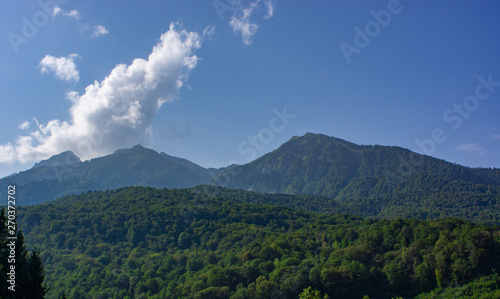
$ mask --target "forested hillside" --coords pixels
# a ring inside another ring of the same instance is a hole
[[[103,192],[91,192],[76,196],[70,196],[51,202],[19,209],[19,220],[29,246],[39,248],[46,271],[46,280],[50,287],[49,298],[57,298],[64,293],[69,298],[297,298],[302,291],[309,286],[333,298],[389,298],[399,296],[410,298],[421,294],[421,298],[434,298],[439,293],[460,294],[462,285],[472,284],[477,290],[476,294],[497,294],[498,278],[495,273],[500,264],[500,227],[476,224],[458,219],[449,219],[428,221],[413,219],[370,220],[339,214],[314,214],[277,206],[241,203],[237,192],[228,198],[180,189],[174,190],[133,187]],[[258,197],[257,193],[248,197]]]
[[[500,224],[500,187],[494,186],[479,186],[468,183],[462,183],[455,185],[448,185],[444,182],[423,180],[415,183],[423,187],[419,190],[410,189],[414,182],[403,184],[395,188],[391,197],[364,197],[360,195],[340,200],[314,195],[267,194],[207,185],[203,185],[190,188],[191,191],[202,194],[227,198],[236,198],[246,203],[270,204],[279,205],[308,212],[327,213],[341,213],[369,218],[384,218],[389,219],[398,218],[439,219],[450,217],[456,217],[486,224]],[[444,191],[437,197],[433,191],[438,188]]]
[[[18,184],[23,205],[40,203],[70,194],[77,194],[91,190],[108,190],[130,186],[148,186],[158,188],[184,188],[204,184],[208,184],[263,193],[302,195],[316,195],[342,202],[347,202],[353,210],[345,210],[349,213],[381,217],[402,217],[435,218],[440,216],[459,216],[469,220],[482,220],[495,223],[498,219],[487,219],[483,209],[498,209],[500,182],[500,169],[469,168],[415,153],[399,147],[358,145],[339,139],[319,134],[309,133],[300,137],[294,137],[277,149],[250,163],[217,169],[207,169],[189,161],[139,146],[128,149],[119,150],[110,155],[83,162],[71,152],[62,153],[39,163],[31,169],[0,180],[0,189],[10,184]],[[473,211],[456,213],[449,210],[449,202],[460,208],[474,207]],[[407,212],[409,204],[414,211]]]
[[[500,186],[500,169],[470,168],[416,153],[399,147],[374,145],[357,145],[344,140],[319,134],[309,133],[303,136],[294,137],[277,149],[252,162],[221,172],[214,181],[218,185],[227,187],[267,193],[308,194],[320,195],[341,200],[358,196],[369,197],[389,196],[400,184],[408,184],[421,177],[426,179],[455,184],[462,182],[473,184]],[[426,186],[412,184],[410,188],[419,189]],[[434,189],[434,194],[439,195],[440,189]]]
[[[71,152],[62,153],[37,164],[31,169],[0,180],[0,188],[5,191],[8,185],[16,184],[19,188],[19,198],[22,198],[22,205],[42,203],[65,195],[78,194],[91,190],[108,190],[131,186],[147,186],[161,188],[177,188],[190,187],[208,182],[217,170],[213,169],[206,169],[184,159],[169,156],[138,145],[132,148],[119,150],[110,155],[82,162]]]

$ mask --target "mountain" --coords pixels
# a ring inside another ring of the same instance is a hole
[[[310,194],[323,196],[344,204],[344,212],[363,216],[392,218],[397,217],[438,218],[450,216],[495,223],[499,222],[500,200],[500,169],[469,168],[427,156],[421,155],[399,147],[389,146],[358,145],[339,139],[318,134],[309,133],[301,137],[294,137],[277,149],[252,162],[219,173],[213,181],[215,184],[229,188],[269,193],[300,194]]]
[[[47,298],[61,298],[63,293],[70,298],[297,298],[304,288],[312,287],[333,298],[362,298],[366,295],[373,299],[404,297],[409,298],[442,298],[439,293],[458,294],[460,285],[469,284],[469,294],[477,298],[498,298],[500,255],[500,227],[476,224],[458,219],[432,220],[403,219],[383,220],[364,220],[358,217],[338,214],[313,214],[278,206],[242,203],[239,199],[265,196],[293,201],[293,195],[262,195],[239,190],[231,195],[212,190],[218,194],[206,195],[184,189],[159,189],[139,187],[130,187],[115,190],[68,196],[49,203],[18,208],[18,221],[28,244],[39,249],[45,267],[46,281],[50,289]]]
[[[51,157],[51,158],[47,159],[35,164],[33,167],[33,169],[41,167],[65,166],[77,163],[81,163],[82,162],[79,157],[77,157],[74,153],[70,151],[67,151],[60,154]]]
[[[74,158],[71,153],[66,152],[39,163],[29,170],[0,180],[0,188],[7,191],[6,184],[18,184],[19,205],[39,203],[65,195],[82,193],[91,190],[108,190],[128,186],[147,186],[159,188],[186,188],[204,184],[211,184],[233,189],[275,194],[304,195],[300,201],[302,206],[288,197],[268,198],[270,202],[304,210],[328,213],[334,211],[366,217],[381,217],[385,218],[410,217],[429,219],[448,217],[456,217],[489,223],[500,223],[500,169],[469,168],[412,152],[401,147],[373,145],[359,145],[340,139],[319,134],[309,133],[303,136],[292,138],[277,149],[247,164],[218,169],[207,169],[185,159],[174,157],[139,146],[120,150],[110,155],[84,162]],[[206,185],[203,190],[210,190]]]
[[[17,184],[18,205],[36,204],[55,199],[61,196],[72,194],[77,194],[91,190],[101,190],[114,189],[127,186],[148,186],[162,188],[178,188],[189,187],[205,183],[210,179],[210,174],[217,170],[208,170],[186,160],[168,156],[164,154],[160,154],[153,150],[138,145],[129,149],[121,149],[110,155],[82,162],[72,152],[65,152],[38,163],[31,169],[0,180],[0,188],[7,190],[7,184]]]
[[[211,168],[207,169],[200,166],[186,159],[182,158],[174,157],[167,154],[163,152],[159,154],[161,155],[168,160],[173,163],[183,166],[187,168],[197,175],[201,181],[206,182],[208,182],[221,170],[225,168],[217,169]]]
[[[148,186],[162,188],[187,187],[197,185],[204,182],[204,178],[195,173],[185,166],[170,160],[153,150],[138,145],[130,149],[126,149],[117,151],[113,154],[108,156],[94,159],[87,163],[83,164],[79,171],[82,176],[94,178],[98,182],[100,182],[105,188],[112,189],[128,186]]]
[[[336,198],[340,200],[344,199],[354,192],[358,196],[372,196],[392,192],[394,187],[410,178],[421,176],[460,181],[475,184],[500,185],[500,169],[472,169],[427,156],[421,155],[399,147],[389,146],[358,145],[339,139],[325,135],[309,133],[301,137],[294,137],[274,151],[265,155],[258,159],[249,163],[219,174],[214,181],[221,186],[262,192],[296,194],[313,194]],[[359,185],[369,181],[370,188],[359,189]],[[383,186],[374,186],[378,183]],[[356,182],[357,186],[352,186]]]

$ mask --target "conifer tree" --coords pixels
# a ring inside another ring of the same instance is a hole
[[[0,298],[31,299],[44,299],[48,289],[44,283],[44,268],[40,258],[40,253],[36,249],[32,252],[28,252],[24,240],[24,236],[21,230],[17,228],[17,222],[14,220],[16,228],[15,251],[15,261],[9,262],[10,249],[8,247],[8,223],[4,207],[0,212]],[[9,290],[9,286],[7,274],[11,264],[15,267],[15,291]]]

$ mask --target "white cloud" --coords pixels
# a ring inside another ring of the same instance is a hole
[[[233,14],[229,23],[234,33],[240,34],[245,45],[250,45],[253,41],[253,37],[256,33],[259,27],[256,23],[251,23],[250,18],[255,9],[260,8],[260,0],[256,0],[255,2],[250,3],[249,7],[244,8],[241,6],[238,8],[234,7]],[[275,5],[273,4],[271,0],[263,0],[266,11],[266,13],[263,18],[266,19],[270,19],[274,14]]]
[[[269,19],[273,17],[274,16],[274,12],[275,6],[272,2],[271,0],[264,0],[265,6],[266,4],[267,11],[266,15],[264,17],[265,19]]]
[[[0,163],[13,163],[17,161],[17,155],[15,147],[10,143],[5,144],[7,145],[0,145],[0,154],[1,152],[0,159]]]
[[[208,26],[204,29],[203,34],[203,38],[212,39],[215,34],[215,27],[213,26]]]
[[[21,130],[25,130],[29,129],[30,125],[29,121],[25,121],[19,125],[18,128]]]
[[[54,7],[53,10],[53,16],[55,16],[62,12],[62,9],[59,7]]]
[[[78,101],[79,97],[79,93],[75,91],[70,91],[66,93],[66,99],[70,100],[71,102],[76,103]]]
[[[469,143],[467,144],[462,144],[456,147],[457,150],[465,152],[469,154],[471,154],[478,153],[476,154],[482,155],[486,153],[486,151],[477,143]]]
[[[491,138],[496,139],[500,139],[500,134],[495,134],[491,135]]]
[[[130,65],[118,64],[102,82],[96,81],[87,87],[81,96],[72,91],[66,96],[74,102],[70,110],[71,119],[67,122],[55,119],[45,124],[37,124],[37,130],[27,135],[18,137],[14,145],[10,143],[0,146],[0,162],[24,162],[37,161],[67,150],[71,150],[82,159],[88,159],[108,154],[119,148],[130,147],[136,144],[152,145],[152,122],[163,103],[170,102],[176,99],[191,70],[196,66],[198,59],[194,52],[201,47],[201,37],[198,33],[178,30],[171,24],[170,29],[163,34],[147,59],[136,58]]]
[[[42,73],[54,73],[56,78],[67,81],[79,81],[79,72],[76,67],[74,60],[79,57],[77,54],[71,54],[66,57],[61,57],[57,58],[50,55],[46,55],[40,62],[39,65]]]
[[[98,37],[104,35],[109,34],[109,31],[104,27],[106,26],[98,25],[96,26],[94,26],[94,30],[92,34],[92,37]]]
[[[53,16],[62,15],[76,19],[80,19],[80,15],[78,11],[76,10],[72,10],[68,12],[65,11],[59,7],[54,7],[52,12],[53,14]]]
[[[234,33],[239,33],[242,37],[244,45],[251,45],[253,37],[256,33],[259,26],[249,21],[251,15],[253,11],[256,7],[259,1],[255,1],[257,2],[251,3],[250,7],[242,9],[238,16],[236,14],[232,16],[229,23]]]

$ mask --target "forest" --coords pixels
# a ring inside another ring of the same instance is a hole
[[[11,213],[7,216],[3,207],[0,213],[0,298],[10,299],[25,298],[44,298],[48,290],[45,281],[44,268],[41,260],[39,250],[28,251],[22,231],[18,230],[17,222]],[[9,208],[8,211],[13,211]]]
[[[413,218],[369,219],[338,213],[315,213],[269,204],[243,202],[241,192],[221,194],[183,189],[156,189],[148,187],[129,187],[110,191],[88,192],[33,206],[19,207],[18,220],[30,249],[37,248],[45,269],[45,282],[49,288],[46,298],[300,298],[398,298],[440,298],[444,296],[458,298],[495,298],[499,296],[500,230],[498,226],[475,223],[455,218],[424,220]],[[248,197],[258,198],[257,192]]]

